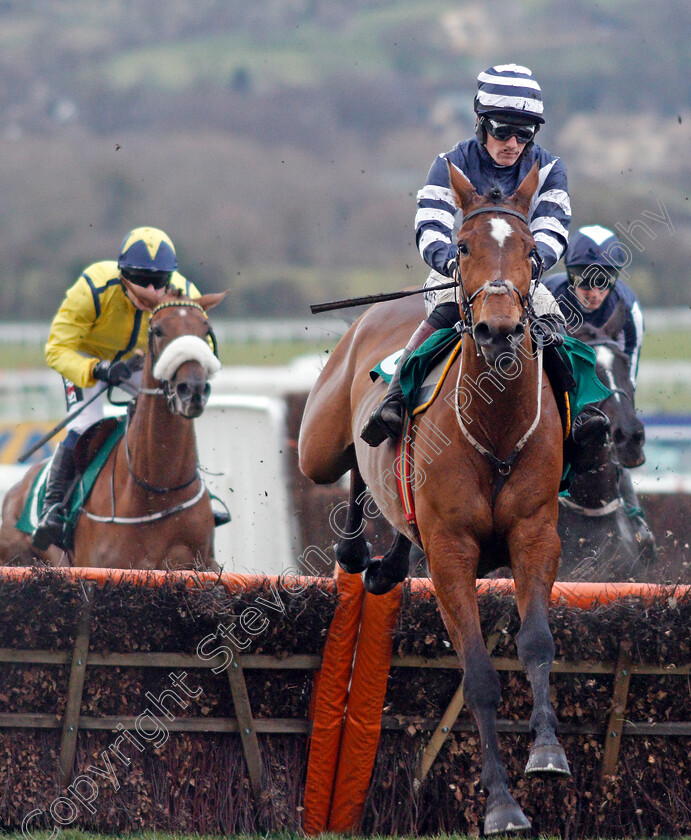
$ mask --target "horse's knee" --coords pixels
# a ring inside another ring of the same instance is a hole
[[[462,684],[464,699],[469,709],[475,713],[485,709],[496,712],[500,704],[501,698],[501,683],[498,675],[487,656],[486,660],[474,662],[467,661]]]
[[[539,614],[527,615],[523,621],[517,637],[517,648],[519,657],[525,668],[535,664],[541,665],[545,662],[552,663],[555,653],[555,645],[546,615]]]

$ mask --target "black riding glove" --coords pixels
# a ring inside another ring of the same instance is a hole
[[[93,370],[93,375],[95,379],[105,382],[110,386],[117,385],[131,376],[132,371],[127,361],[118,361],[114,362],[106,361],[102,361],[97,363]]]
[[[544,267],[543,259],[537,251],[532,251],[530,255],[531,263],[531,279],[534,283],[538,281],[543,273]]]
[[[456,280],[457,262],[456,258],[453,258],[447,261],[446,268],[446,272],[448,277],[452,280]]]

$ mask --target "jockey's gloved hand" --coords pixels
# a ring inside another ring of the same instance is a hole
[[[456,280],[457,262],[456,258],[452,258],[447,262],[446,267],[447,276],[451,279]]]
[[[531,281],[536,282],[539,280],[542,274],[544,266],[542,258],[538,252],[535,250],[530,253],[531,267]]]
[[[131,376],[132,371],[127,361],[118,361],[114,362],[106,361],[102,361],[97,363],[92,372],[95,379],[105,382],[109,385],[117,385]]]

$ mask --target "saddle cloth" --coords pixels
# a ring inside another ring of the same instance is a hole
[[[461,340],[456,330],[451,327],[438,330],[410,355],[406,361],[401,372],[400,381],[409,414],[419,414],[432,404],[451,365],[461,348]],[[598,378],[596,372],[596,357],[593,348],[573,337],[563,336],[563,345],[555,348],[572,374],[568,389],[562,388],[555,381],[551,382],[563,418],[566,438],[570,429],[570,422],[586,405],[601,402],[613,393]],[[374,381],[379,377],[389,383],[403,350],[398,350],[381,361],[369,374]]]
[[[113,429],[84,470],[77,478],[70,491],[64,507],[65,528],[64,533],[64,547],[68,549],[72,547],[72,538],[81,509],[88,497],[99,474],[111,452],[125,432],[125,420],[121,417],[115,424]],[[35,478],[20,516],[16,524],[17,529],[31,535],[35,532],[41,512],[47,480],[52,462],[52,457],[45,464]],[[104,422],[114,422],[110,420]]]

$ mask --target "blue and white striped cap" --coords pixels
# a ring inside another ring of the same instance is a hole
[[[488,115],[495,114],[509,118],[520,115],[527,121],[544,124],[541,89],[529,68],[514,64],[505,64],[491,67],[478,75],[478,91],[474,104],[477,115]]]

